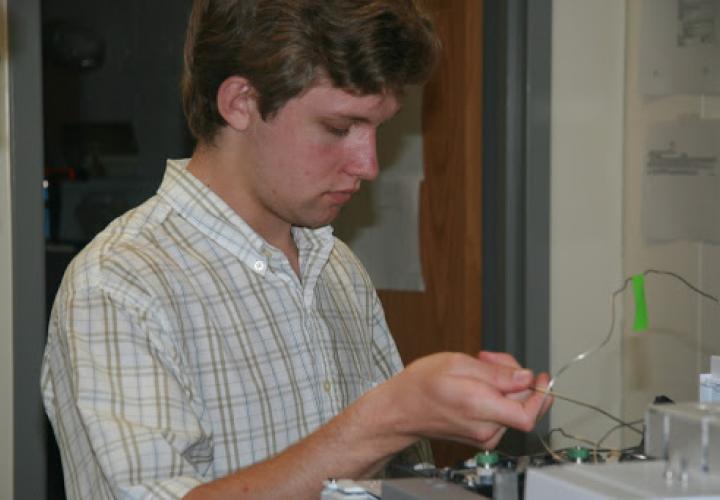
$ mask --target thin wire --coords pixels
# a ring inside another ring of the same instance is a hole
[[[537,430],[535,432],[540,442],[548,453],[550,454],[550,456],[558,462],[562,462],[566,461],[561,455],[551,449],[544,439],[542,437]]]
[[[644,432],[632,426],[638,422],[626,422],[601,408],[554,392],[552,397],[574,403],[594,410],[619,423],[617,427],[627,427],[642,435]],[[536,429],[536,433],[541,443],[545,449],[556,461],[561,462],[567,461],[563,456],[550,448],[548,442],[553,431],[551,430],[544,440]],[[595,446],[595,442],[588,439],[568,434],[561,428],[556,428],[552,429],[560,432],[566,437],[589,444],[594,447],[595,452],[594,461],[597,462],[597,449],[600,446]],[[533,387],[536,392],[543,392],[547,396],[549,390]]]
[[[673,272],[655,269],[648,269],[642,274],[645,275],[653,274],[664,275],[674,277],[680,281],[693,291],[706,298],[720,304],[720,300],[716,297],[708,293],[703,291],[690,283],[682,276]]]
[[[585,359],[607,345],[611,339],[615,329],[616,315],[616,297],[627,289],[628,284],[632,281],[632,276],[625,279],[622,286],[613,292],[610,298],[611,308],[611,322],[607,335],[600,344],[577,355],[559,369],[552,377],[548,383],[547,387],[543,392],[545,393],[541,401],[540,408],[543,408],[548,397],[553,391],[557,378],[573,365]],[[720,304],[720,300],[716,297],[697,288],[680,275],[673,272],[650,268],[642,272],[643,276],[654,274],[673,277],[677,279],[693,291],[706,298]],[[560,456],[553,452],[537,430],[534,431],[545,449],[555,458]],[[602,410],[597,407],[592,408],[626,426],[637,431],[634,427]],[[541,419],[539,414],[536,423]],[[562,397],[561,399],[570,399]]]
[[[642,434],[642,431],[636,430],[633,426],[644,422],[644,419],[637,420],[615,425],[609,430],[596,442],[584,437],[572,434],[559,427],[551,429],[546,435],[545,440],[549,441],[553,433],[557,432],[569,439],[590,445],[593,449],[593,461],[597,464],[597,459],[600,453],[621,454],[629,450],[636,449],[633,447],[624,449],[610,448],[602,448],[602,443],[614,432],[624,427],[628,427]],[[513,455],[498,449],[496,451],[502,456],[512,459],[517,459],[521,457]],[[586,406],[593,406],[575,400],[554,394],[555,397],[577,403]],[[557,455],[560,459],[562,450],[553,450],[550,454]]]
[[[643,431],[632,426],[638,422],[631,422],[629,423],[616,416],[597,406],[590,404],[553,392],[552,397],[574,403],[594,410],[617,422],[622,427],[628,427],[639,434],[643,434]],[[531,388],[537,392],[548,393],[546,389],[535,387]]]
[[[595,449],[596,453],[598,449],[601,448],[602,443],[613,433],[618,430],[624,427],[629,427],[634,430],[636,430],[631,426],[644,422],[644,419],[640,419],[635,421],[634,421],[623,424],[619,424],[613,427],[603,435],[601,439],[595,443],[594,449]]]
[[[557,427],[552,429],[547,433],[546,438],[549,442],[551,436],[554,432],[558,432],[565,437],[573,440],[587,444],[595,448],[596,443],[589,439],[579,436],[568,433],[562,427]]]
[[[625,424],[619,424],[610,429],[594,446],[594,452],[595,462],[597,462],[597,456],[602,444],[611,434],[617,430],[627,426],[631,426],[633,424],[641,423],[645,420],[641,419]],[[613,450],[618,456],[622,456],[623,450]]]

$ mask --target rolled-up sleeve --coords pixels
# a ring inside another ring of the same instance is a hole
[[[97,286],[75,289],[68,285],[60,291],[52,312],[43,368],[43,398],[61,450],[67,495],[70,499],[133,498],[181,498],[190,490],[204,481],[213,457],[211,429],[202,421],[203,408],[193,387],[192,377],[184,368],[183,353],[164,329],[162,318],[153,304]]]

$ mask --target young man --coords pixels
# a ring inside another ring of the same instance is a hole
[[[360,263],[343,243],[334,239],[328,225],[363,183],[376,177],[375,135],[377,127],[398,112],[403,86],[424,81],[435,61],[439,45],[428,20],[411,0],[195,0],[186,45],[183,93],[188,122],[199,143],[190,161],[170,161],[158,195],[108,226],[70,265],[55,302],[44,363],[43,386],[45,404],[60,446],[69,498],[317,498],[324,478],[368,476],[379,472],[394,455],[425,437],[451,439],[490,448],[496,445],[507,425],[530,431],[540,410],[541,397],[529,389],[547,381],[523,369],[509,355],[482,353],[477,358],[447,352],[420,359],[403,370],[374,289]]]

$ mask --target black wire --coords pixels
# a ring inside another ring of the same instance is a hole
[[[679,274],[669,271],[654,269],[651,268],[644,271],[643,275],[655,274],[671,276],[679,280],[689,288],[697,293],[702,296],[715,302],[716,303],[720,304],[720,300],[716,297],[708,293],[701,290],[692,284]]]

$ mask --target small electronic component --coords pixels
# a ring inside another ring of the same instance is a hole
[[[568,460],[575,463],[580,464],[588,461],[590,457],[590,450],[587,448],[579,446],[575,446],[575,447],[567,449],[565,453]]]
[[[358,481],[346,479],[329,479],[324,482],[324,488],[321,494],[321,500],[374,500],[380,498],[381,492],[381,484],[379,480]]]
[[[700,374],[699,387],[699,402],[704,403],[712,403],[710,402],[720,403],[720,356],[711,356],[711,372],[709,373]]]

